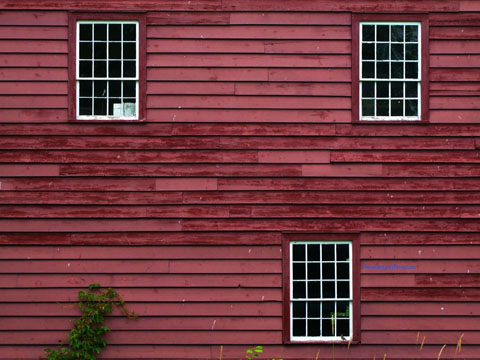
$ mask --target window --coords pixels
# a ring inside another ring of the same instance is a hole
[[[426,27],[422,25],[422,21],[400,21],[386,20],[386,15],[378,16],[357,15],[353,26],[357,28],[354,50],[358,52],[358,61],[354,64],[355,72],[353,96],[354,95],[355,116],[358,120],[417,121],[426,119],[428,107],[427,94],[428,79],[424,79],[428,73],[428,56],[424,50],[427,40],[423,33]]]
[[[345,342],[358,340],[358,282],[354,278],[354,267],[356,266],[354,246],[350,236],[328,235],[324,234],[316,235],[289,235],[284,243],[285,261],[289,268],[283,267],[289,274],[284,274],[285,280],[284,287],[285,305],[284,310],[286,330],[284,340],[289,343],[302,342]],[[359,244],[356,240],[355,247]]]
[[[87,14],[74,14],[71,25],[74,34],[70,47],[75,56],[70,62],[73,68],[70,73],[75,82],[70,84],[70,89],[75,95],[70,98],[70,115],[73,120],[143,120],[145,105],[144,62],[142,54],[144,50],[144,23],[143,18],[135,16],[97,14],[93,17]]]

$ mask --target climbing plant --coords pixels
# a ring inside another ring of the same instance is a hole
[[[107,343],[102,337],[110,329],[104,325],[105,316],[111,314],[114,307],[118,307],[127,318],[136,318],[139,316],[127,309],[123,300],[117,292],[111,288],[106,289],[98,295],[96,294],[102,287],[98,284],[90,284],[87,291],[81,290],[78,294],[78,304],[81,314],[80,318],[75,320],[73,329],[69,332],[68,345],[58,349],[46,349],[45,352],[48,360],[72,360],[76,359],[87,360],[95,360]]]

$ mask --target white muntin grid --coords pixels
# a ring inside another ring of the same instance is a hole
[[[127,120],[137,120],[139,115],[139,25],[138,21],[97,20],[77,21],[76,29],[76,118],[80,120],[114,120],[118,119]],[[91,115],[80,115],[80,99],[91,99]],[[135,40],[124,40],[123,31],[123,25],[135,25]],[[80,43],[91,43],[91,58],[87,59],[80,59]],[[106,103],[106,115],[95,115],[95,99],[105,99]],[[88,81],[92,83],[91,96],[80,96],[80,81]],[[91,76],[84,76],[80,77],[80,61],[91,61]],[[106,40],[95,40],[95,25],[106,25]],[[95,91],[94,87],[96,81],[106,81],[106,94],[103,96],[95,96]],[[91,40],[80,40],[80,29],[81,25],[91,25]],[[130,99],[134,101],[135,105],[134,114],[129,116],[123,114],[124,103],[129,103],[124,99]],[[95,44],[104,43],[105,45],[106,58],[102,59],[95,58]],[[120,25],[120,40],[110,40],[110,25],[115,24]],[[124,58],[124,44],[135,44],[135,58]],[[134,96],[124,97],[124,82],[134,82],[135,88],[135,92]],[[110,68],[110,62],[120,62],[120,76],[113,77],[109,76]],[[127,62],[134,62],[135,76],[124,77],[124,64]],[[108,115],[110,107],[110,102],[121,104],[122,111],[122,115]],[[120,58],[110,58],[110,43],[118,43],[120,46]],[[120,96],[110,96],[110,81],[120,82]],[[95,62],[105,62],[105,68],[106,76],[95,76]],[[114,102],[114,99],[120,99],[120,102]]]
[[[359,107],[360,120],[421,120],[421,33],[421,27],[419,22],[360,22],[359,27]],[[391,26],[403,27],[403,41],[392,41],[391,32]],[[374,26],[374,41],[364,41],[363,36],[363,26]],[[377,44],[384,44],[388,46],[388,54],[387,59],[381,60],[377,58]],[[363,59],[363,44],[373,44],[374,59]],[[392,63],[402,63],[403,67],[402,72],[403,77],[392,78]],[[388,87],[388,97],[377,97],[377,83],[384,82]],[[406,41],[406,27],[415,27],[417,31],[417,41]],[[363,77],[363,62],[373,63],[373,76],[367,78]],[[378,41],[378,26],[388,26],[388,40]],[[392,46],[403,46],[403,59],[392,59]],[[413,78],[406,78],[407,71],[406,67],[408,63],[416,64],[417,77]],[[370,114],[366,115],[363,114],[363,100],[371,101],[373,105],[374,116]],[[378,77],[377,68],[379,63],[383,63],[388,65],[388,76],[384,77]],[[378,115],[378,111],[377,102],[386,101],[388,105],[388,115]],[[368,82],[373,84],[373,96],[363,96],[363,84]],[[417,59],[407,59],[407,46],[416,46]],[[415,103],[417,108],[416,115],[407,115],[407,101],[411,101]],[[402,102],[402,115],[392,115],[392,110],[394,102]],[[402,91],[402,96],[392,96],[392,83],[399,84]],[[411,93],[412,85],[416,88],[416,92],[415,96],[406,96],[407,86]]]
[[[290,341],[328,341],[351,340],[353,333],[353,290],[352,277],[353,273],[352,266],[352,243],[349,241],[292,241],[290,244],[290,313]],[[333,310],[334,331],[333,336],[324,336],[321,334],[331,332],[331,326],[332,318],[330,314],[325,318],[323,306],[328,303],[334,305]],[[348,288],[349,296],[344,298],[337,297],[337,283],[342,282],[348,282]],[[337,245],[348,245],[348,257],[346,261],[341,261],[337,259]],[[305,297],[300,297],[294,298],[294,282],[305,282]],[[322,245],[333,245],[334,249],[334,256],[333,260],[324,260]],[[348,264],[348,279],[339,279],[337,275],[337,264]],[[293,247],[297,245],[304,245],[304,260],[294,261]],[[323,264],[333,264],[334,271],[334,275],[333,279],[324,279],[323,274]],[[304,322],[305,330],[305,336],[294,336],[294,321]],[[349,334],[337,334],[337,320],[344,321],[348,321]],[[312,261],[308,259],[309,253],[309,245],[314,245],[319,246],[319,255],[318,260]],[[305,279],[294,279],[294,264],[304,265]],[[300,304],[305,302],[305,315],[300,317],[294,317],[294,303]],[[314,279],[310,279],[309,274],[309,264],[318,264],[321,273]],[[348,316],[337,317],[338,310],[337,303],[347,303],[348,309]],[[324,297],[323,281],[328,281],[333,287],[333,297]],[[319,296],[315,297],[309,296],[309,283],[314,283],[318,283],[319,289]],[[309,336],[309,321],[320,326],[318,330],[319,336]],[[319,306],[319,315],[314,317],[309,315],[309,304],[318,304]],[[322,330],[326,324],[328,327],[327,332]]]

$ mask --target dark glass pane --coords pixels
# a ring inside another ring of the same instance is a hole
[[[391,103],[391,116],[403,116],[403,100],[392,100]]]
[[[136,59],[136,44],[134,43],[124,43],[123,46],[123,58],[126,59]]]
[[[121,97],[121,91],[122,81],[109,81],[109,96],[112,97]]]
[[[336,245],[337,251],[337,261],[347,261],[349,258],[349,245],[345,244],[338,244]]]
[[[377,60],[388,60],[389,58],[389,44],[378,43],[376,47],[376,52]]]
[[[90,24],[80,24],[80,34],[79,39],[82,40],[92,40],[92,25]]]
[[[389,26],[387,25],[377,25],[377,41],[389,41]]]
[[[349,263],[337,263],[337,279],[349,279]]]
[[[362,25],[362,41],[375,41],[375,26],[373,25]]]
[[[309,299],[316,298],[320,298],[320,282],[315,281],[313,282],[308,282],[308,297]]]
[[[296,318],[305,318],[306,314],[306,302],[299,302],[295,301],[294,303],[293,301],[293,317]]]
[[[369,62],[363,61],[362,64],[362,77],[365,78],[374,78],[374,62]]]
[[[120,41],[121,39],[121,25],[119,24],[109,24],[109,40],[112,41]]]
[[[109,61],[109,77],[113,78],[116,77],[121,77],[121,61]]]
[[[362,100],[362,116],[374,116],[374,100]]]
[[[402,44],[392,44],[391,47],[391,58],[394,60],[404,60],[404,45]]]
[[[334,279],[335,275],[334,270],[335,272],[334,263],[323,263],[322,265],[322,269],[323,279]]]
[[[333,244],[325,244],[323,245],[322,246],[322,260],[325,261],[333,261],[335,260],[334,255],[335,249]]]
[[[105,99],[94,99],[94,115],[107,115],[107,100]]]
[[[104,42],[107,38],[107,29],[106,24],[95,24],[94,27],[94,39],[97,40],[104,40]]]
[[[92,99],[87,99],[83,98],[79,100],[79,106],[80,106],[79,110],[79,114],[82,115],[92,115]]]
[[[80,61],[79,68],[79,76],[82,77],[92,77],[92,62],[90,61]]]
[[[377,78],[389,78],[389,63],[387,62],[378,62],[377,65]]]
[[[418,116],[418,101],[416,100],[405,100],[405,115],[408,116]]]
[[[321,264],[319,263],[310,263],[306,266],[308,266],[308,278],[311,279],[320,279],[320,268]]]
[[[322,317],[325,318],[332,318],[330,317],[334,314],[335,308],[335,302],[331,301],[326,301],[322,302]]]
[[[417,97],[418,95],[418,87],[417,82],[407,82],[405,83],[406,97]]]
[[[405,78],[413,79],[417,79],[418,77],[418,63],[416,62],[411,63],[407,62],[405,65]]]
[[[305,245],[300,245],[295,244],[294,246],[293,244],[293,261],[305,261]]]
[[[337,310],[336,317],[339,318],[349,318],[349,302],[347,301],[338,301],[337,304]]]
[[[313,318],[319,318],[320,316],[320,312],[321,302],[311,301],[309,301],[308,304],[308,317]]]
[[[303,263],[294,263],[293,266],[293,279],[305,279],[305,264]]]
[[[119,43],[109,43],[109,59],[120,59],[121,57],[121,44]]]
[[[97,77],[106,77],[106,61],[95,61],[94,64],[94,76]]]
[[[316,244],[314,245],[308,245],[308,261],[320,261],[320,245]]]
[[[325,298],[334,298],[335,296],[335,282],[331,281],[324,281],[322,284],[322,297]]]
[[[362,82],[362,96],[363,98],[368,97],[374,97],[374,82]]]
[[[414,25],[408,25],[406,26],[405,27],[405,41],[408,42],[418,42],[418,26]]]
[[[337,283],[337,298],[348,298],[349,296],[349,282],[347,281],[340,281],[338,282]]]
[[[107,81],[99,80],[95,81],[94,82],[94,97],[106,97],[107,95]]]
[[[92,57],[92,43],[90,42],[81,42],[79,46],[80,48],[80,59],[91,59]]]
[[[80,81],[80,89],[79,94],[80,92],[80,97],[92,97],[92,81],[88,80],[90,81]]]
[[[362,46],[362,59],[365,60],[374,60],[375,58],[375,45],[370,43],[363,43]]]
[[[112,115],[119,116],[123,115],[123,111],[122,110],[120,114],[115,112],[116,106],[115,108],[114,104],[121,104],[121,98],[115,98],[109,97],[109,111],[108,115]]]
[[[134,81],[124,81],[123,84],[123,96],[126,97],[136,97],[136,82]],[[304,259],[305,258],[301,259],[304,260]]]
[[[349,320],[338,319],[336,322],[336,327],[337,325],[336,331],[336,335],[338,336],[342,336],[346,337],[350,335],[349,326]]]
[[[135,41],[136,39],[136,28],[135,24],[124,24],[123,27],[123,41]]]
[[[333,336],[333,332],[332,331],[334,328],[334,326],[331,319],[326,319],[328,320],[322,320],[322,336]]]
[[[126,77],[135,77],[136,75],[136,62],[134,61],[124,61],[123,66],[123,76]]]
[[[387,100],[377,100],[377,111],[376,115],[379,116],[389,116],[389,101]]]
[[[418,48],[417,44],[406,44],[406,59],[409,60],[418,60]]]
[[[391,82],[391,96],[394,97],[403,97],[403,82]]]
[[[391,78],[394,79],[403,79],[403,75],[404,63],[402,62],[392,62],[391,65]]]
[[[308,336],[320,336],[320,320],[308,320]]]
[[[293,320],[293,336],[306,336],[306,320]]]
[[[383,81],[381,81],[376,83],[377,89],[377,98],[382,98],[389,97],[389,82]]]
[[[94,46],[94,58],[97,59],[106,59],[107,55],[106,50],[106,43],[95,43]]]
[[[293,284],[293,298],[306,298],[306,287],[305,282],[301,281],[294,281]]]
[[[391,41],[394,42],[403,42],[404,40],[404,36],[403,25],[392,25],[391,28]]]

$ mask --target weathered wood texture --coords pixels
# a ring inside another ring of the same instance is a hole
[[[141,319],[129,323],[115,313],[108,325],[113,329],[104,358],[218,359],[223,344],[223,359],[242,359],[247,346],[262,344],[270,358],[314,359],[319,346],[282,346],[282,232],[360,232],[361,345],[335,346],[335,358],[363,359],[382,358],[385,353],[389,359],[436,359],[441,346],[448,344],[441,358],[478,359],[480,348],[479,318],[480,244],[480,7],[476,1],[366,1],[185,0],[100,1],[0,0],[0,359],[37,359],[45,347],[64,341],[78,290],[96,282],[116,288]],[[68,122],[68,10],[147,11],[147,120],[143,124]],[[430,42],[430,63],[429,122],[420,124],[352,124],[352,41],[351,14],[356,13],[428,13]],[[332,346],[320,346],[319,359],[332,359]],[[371,268],[393,264],[413,266],[407,270]],[[463,333],[461,354],[455,354],[455,345]],[[425,346],[417,351],[425,336]]]

